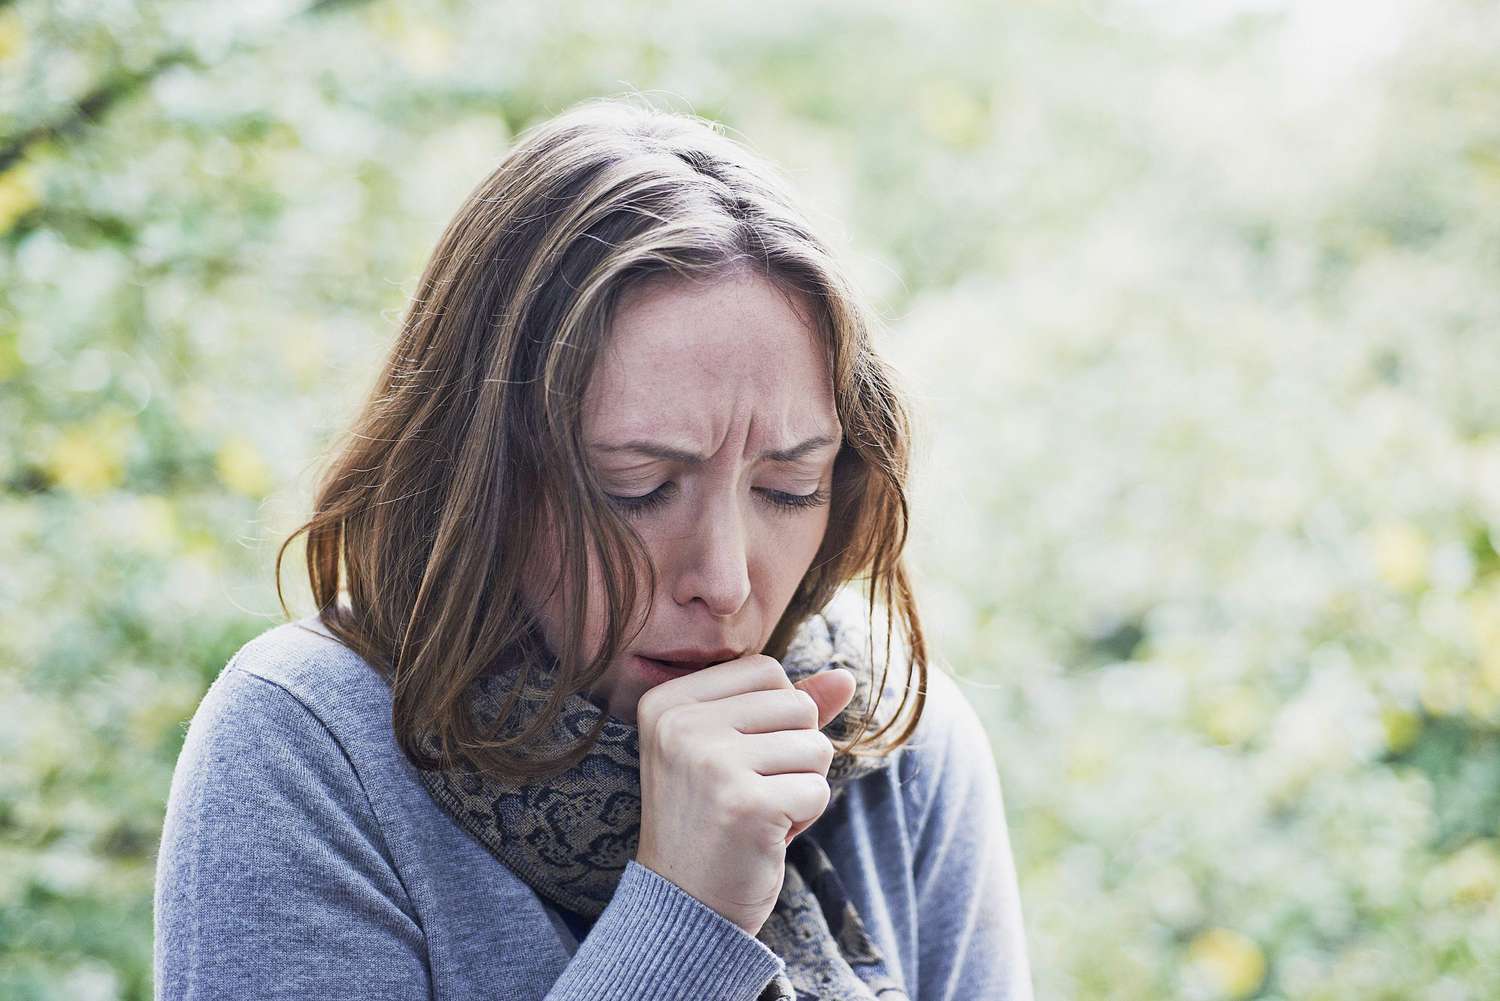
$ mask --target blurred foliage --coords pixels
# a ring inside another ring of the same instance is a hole
[[[0,706],[0,997],[149,998],[153,859],[173,764],[196,701],[236,647],[279,619],[269,574],[274,547],[305,511],[315,460],[367,384],[438,232],[519,129],[586,96],[630,90],[721,120],[782,164],[889,319],[885,348],[909,374],[923,412],[912,548],[936,645],[988,720],[1006,791],[1038,997],[1066,999],[1480,999],[1500,990],[1500,229],[1500,8],[1477,0],[1351,4],[1265,0],[894,3],[271,3],[0,2]]]

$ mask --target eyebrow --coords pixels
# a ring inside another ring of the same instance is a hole
[[[691,466],[701,465],[707,462],[707,457],[661,444],[642,440],[633,440],[617,444],[596,444],[591,446],[594,450],[607,453],[624,452],[633,452],[659,459],[676,462]],[[797,461],[813,451],[835,443],[838,439],[829,435],[818,435],[785,449],[765,450],[758,457],[758,461],[768,461],[776,463],[789,463]]]

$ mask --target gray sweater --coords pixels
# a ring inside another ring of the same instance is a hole
[[[154,967],[156,999],[340,998],[465,1001],[752,1001],[784,963],[764,944],[653,870],[630,860],[611,902],[579,943],[566,920],[435,804],[393,739],[390,689],[366,662],[331,638],[315,616],[270,628],[240,649],[212,684],[194,714],[173,776],[156,870]],[[828,853],[892,974],[906,982],[912,1001],[1031,1001],[1018,894],[996,767],[981,723],[952,678],[933,668],[924,716],[916,735],[890,766],[854,781],[808,831]]]

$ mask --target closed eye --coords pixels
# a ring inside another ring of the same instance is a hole
[[[663,506],[676,491],[675,484],[669,481],[650,493],[638,496],[623,496],[606,494],[610,501],[629,515],[641,514]],[[809,494],[797,494],[765,489],[758,491],[773,508],[786,512],[816,508],[827,503],[829,499],[829,492],[821,488]]]

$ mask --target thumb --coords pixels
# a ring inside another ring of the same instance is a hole
[[[810,695],[818,704],[819,714],[818,729],[824,728],[849,704],[857,688],[854,674],[845,668],[835,668],[822,671],[798,682],[794,686]]]

